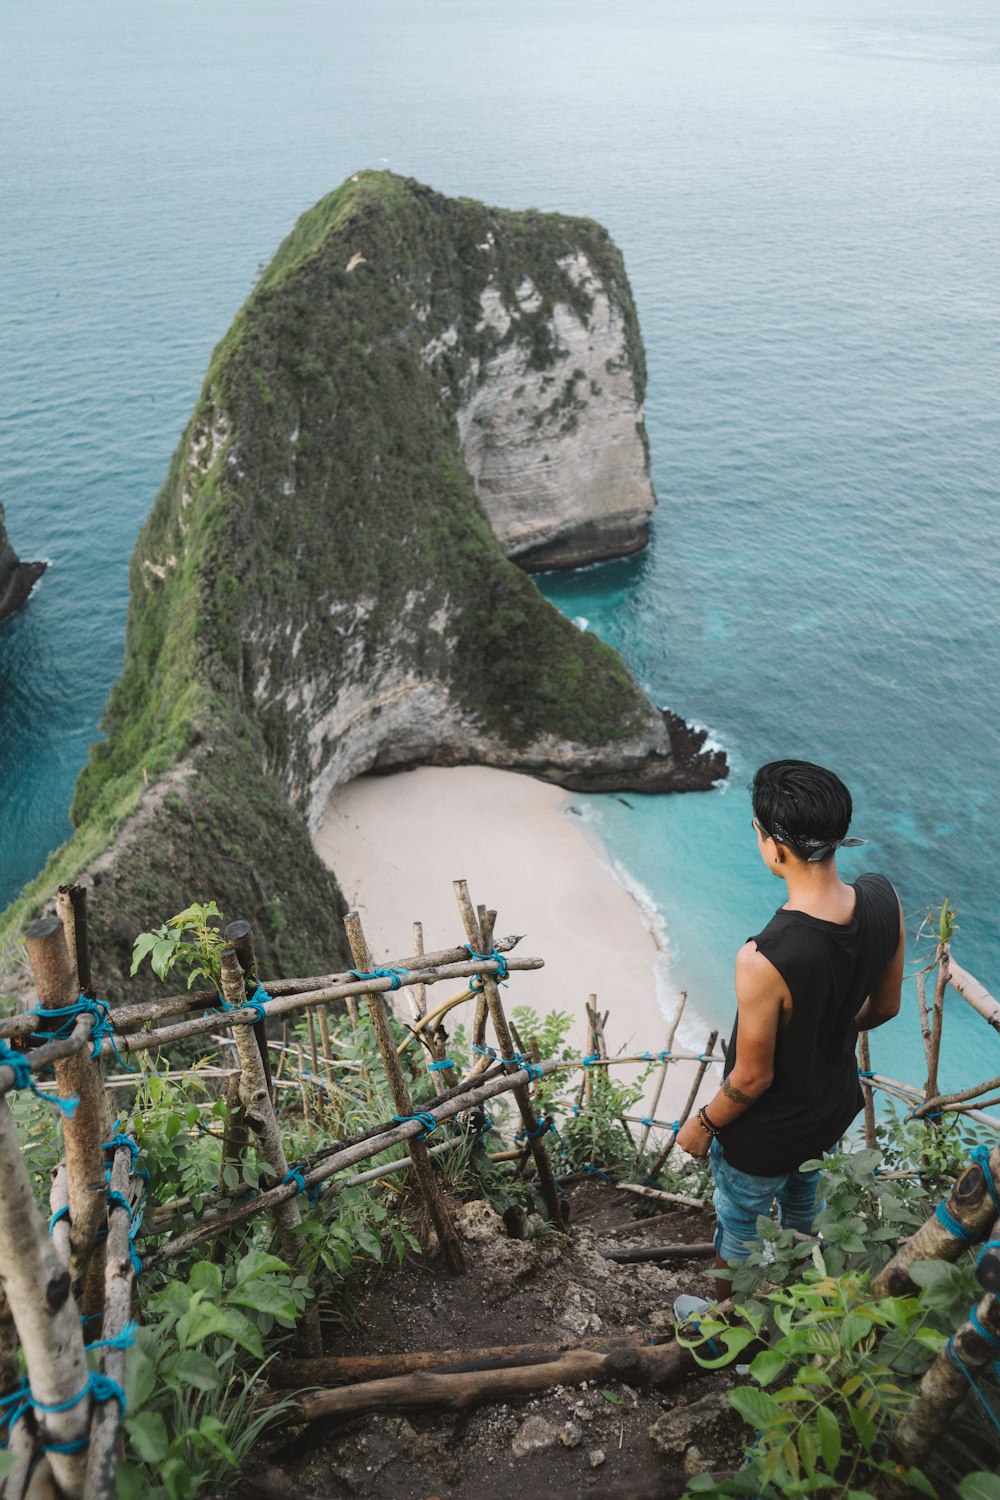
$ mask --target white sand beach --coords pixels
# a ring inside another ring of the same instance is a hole
[[[422,921],[427,951],[465,941],[451,883],[466,878],[473,901],[497,909],[497,935],[524,934],[516,954],[543,958],[544,970],[514,975],[504,995],[508,1008],[525,1003],[540,1013],[558,1009],[574,1015],[573,1041],[585,1048],[584,1003],[594,993],[602,1012],[610,1012],[606,1033],[610,1054],[663,1048],[668,1022],[658,998],[658,978],[668,1006],[664,952],[640,905],[615,877],[606,855],[571,810],[572,800],[561,789],[520,774],[481,767],[422,768],[390,776],[361,778],[334,793],[314,842],[319,855],[337,874],[350,907],[358,909],[376,962],[399,959],[412,951],[411,923]],[[678,1063],[671,1068],[657,1116],[672,1120],[689,1092],[696,1064]],[[716,1071],[708,1070],[701,1097],[711,1097],[717,1087]]]

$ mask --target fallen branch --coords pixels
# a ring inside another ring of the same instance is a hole
[[[616,1191],[629,1193],[655,1201],[660,1201],[703,1210],[708,1210],[711,1206],[708,1201],[691,1196],[648,1187],[639,1184],[618,1183],[614,1184]]]
[[[605,1335],[588,1338],[502,1346],[491,1346],[353,1356],[332,1356],[313,1359],[283,1358],[268,1369],[268,1382],[272,1388],[299,1390],[312,1385],[331,1386],[391,1378],[431,1370],[440,1373],[466,1373],[488,1369],[525,1367],[552,1361],[580,1349],[605,1353],[622,1348],[628,1349],[650,1347],[652,1340],[621,1339]]]
[[[325,1418],[342,1418],[368,1412],[431,1407],[437,1410],[461,1411],[485,1402],[518,1398],[559,1385],[574,1385],[586,1380],[627,1380],[630,1385],[667,1386],[701,1370],[688,1350],[673,1344],[641,1348],[626,1346],[603,1352],[577,1348],[541,1363],[452,1374],[427,1371],[327,1390],[304,1393],[288,1411],[286,1419],[310,1422]]]
[[[679,1243],[667,1245],[626,1249],[620,1251],[602,1252],[604,1259],[622,1264],[663,1261],[673,1259],[686,1259],[705,1258],[713,1255],[715,1251],[714,1242],[705,1242]]]

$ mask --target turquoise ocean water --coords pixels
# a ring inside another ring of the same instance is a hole
[[[359,167],[386,164],[450,193],[590,215],[605,222],[626,254],[649,360],[648,424],[659,503],[651,548],[640,559],[541,581],[550,599],[620,647],[654,697],[708,727],[733,760],[729,787],[702,797],[588,799],[604,841],[666,920],[672,978],[707,1020],[729,1018],[734,947],[764,923],[781,892],[757,862],[745,786],[756,763],[783,754],[830,762],[855,790],[857,827],[872,843],[843,864],[889,872],[914,919],[949,892],[961,912],[957,956],[995,991],[1000,984],[1000,942],[995,918],[1000,737],[997,702],[1000,336],[997,177],[1000,15],[976,0],[788,0],[751,6],[705,0],[389,0],[363,7],[334,0],[164,0],[141,6],[98,0],[7,0],[0,12],[0,492],[17,549],[52,564],[25,613],[0,628],[0,901],[7,899],[67,834],[66,806],[123,654],[128,553],[199,389],[210,351],[297,214]],[[997,1038],[957,1001],[950,1014],[946,1082],[1000,1073]],[[916,1026],[899,1023],[877,1039],[876,1061],[901,1077],[921,1074]]]

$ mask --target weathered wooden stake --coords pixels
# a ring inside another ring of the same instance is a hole
[[[989,1337],[983,1337],[970,1319],[964,1322],[954,1335],[948,1347],[940,1352],[925,1373],[913,1398],[904,1410],[894,1433],[894,1446],[907,1463],[919,1463],[942,1432],[959,1402],[968,1395],[974,1379],[993,1362],[996,1354],[996,1342],[1000,1337],[1000,1299],[989,1290],[975,1308],[976,1320]],[[994,1224],[991,1238],[1000,1238],[1000,1219]]]
[[[460,1242],[423,1140],[411,1137],[407,1142],[415,1177],[435,1228],[448,1265],[453,1274],[464,1273],[465,1265]],[[368,992],[365,997],[386,1075],[396,1108],[401,1116],[413,1116],[413,1106],[392,1037],[385,1003],[380,992]],[[358,972],[371,973],[373,961],[358,913],[350,911],[345,918],[345,929]]]
[[[70,1403],[63,1412],[34,1410],[43,1443],[71,1444],[86,1435],[90,1415],[89,1380],[78,1305],[72,1295],[70,1272],[58,1259],[35,1203],[16,1130],[6,1099],[0,1099],[0,1179],[5,1187],[0,1197],[0,1266],[3,1272],[3,1283],[26,1362],[28,1380],[32,1394],[48,1407]],[[53,1453],[48,1456],[56,1481],[69,1500],[76,1500],[83,1492],[85,1453]]]
[[[930,1044],[930,1058],[925,1089],[925,1098],[930,1099],[938,1093],[938,1072],[942,1034],[944,993],[949,979],[949,949],[947,944],[939,943],[937,951],[937,969],[932,1010],[932,1020]]]
[[[956,1261],[970,1243],[984,1237],[993,1221],[995,1207],[984,1172],[978,1164],[972,1164],[962,1173],[945,1202],[946,1211],[967,1231],[963,1237],[953,1236],[934,1214],[907,1240],[873,1281],[871,1291],[873,1297],[912,1295],[916,1289],[908,1274],[908,1266],[917,1260],[930,1259]],[[989,1167],[994,1183],[1000,1186],[1000,1144],[990,1152]]]
[[[512,1091],[521,1116],[523,1132],[531,1149],[538,1175],[540,1191],[554,1227],[565,1230],[562,1207],[548,1155],[531,1100],[529,1086],[520,1085]],[[481,978],[484,996],[502,1058],[512,1059],[513,1044],[495,977],[491,974],[483,974]],[[486,951],[482,946],[483,936],[469,893],[466,880],[452,882],[468,942],[474,952],[482,954]],[[519,1071],[516,1064],[509,1062],[504,1066],[507,1073]]]
[[[144,1181],[131,1173],[133,1152],[122,1145],[116,1149],[111,1169],[111,1187],[124,1201],[113,1201],[109,1212],[102,1340],[114,1341],[119,1338],[130,1320],[135,1283],[135,1275],[130,1248],[131,1217],[144,1192]],[[117,1449],[122,1416],[117,1400],[95,1403],[91,1424],[90,1443],[87,1453],[86,1500],[113,1500],[116,1493]],[[124,1384],[126,1350],[112,1345],[101,1350],[100,1372],[120,1385]],[[123,1133],[134,1142],[134,1129],[131,1120]]]
[[[230,1165],[241,1171],[249,1139],[249,1133],[245,1111],[240,1096],[241,1076],[235,1073],[228,1081],[226,1091],[226,1115],[220,1161],[219,1187],[222,1192],[226,1187],[224,1176],[225,1168]],[[209,1258],[214,1264],[223,1264],[226,1258],[226,1244],[219,1238],[212,1247]]]
[[[98,1231],[104,1224],[106,1192],[105,1167],[102,1147],[105,1103],[102,1076],[88,1045],[53,1065],[60,1095],[63,1099],[76,1095],[79,1101],[72,1116],[63,1116],[63,1134],[67,1176],[71,1254],[70,1265],[74,1290],[82,1288],[91,1256],[95,1253]],[[62,921],[56,917],[45,917],[29,924],[25,933],[27,949],[42,1010],[71,1007],[80,997],[75,964],[68,951]],[[85,1015],[76,1023],[82,1028],[91,1024]]]
[[[650,1176],[655,1179],[662,1169],[667,1157],[672,1150],[681,1126],[685,1123],[694,1107],[702,1081],[707,1070],[718,1036],[718,1031],[713,1031],[708,1040],[689,1095],[675,1129],[654,1162],[650,1170]]]
[[[288,1166],[256,1037],[251,1025],[234,1025],[233,1030],[241,1065],[240,1096],[248,1127],[253,1133],[256,1153],[279,1184],[288,1176]],[[296,1231],[301,1221],[297,1198],[293,1196],[276,1206],[274,1215],[281,1254],[290,1267],[296,1266],[300,1253],[300,1246]],[[245,993],[244,975],[234,949],[227,946],[221,954],[223,995],[230,1006],[239,1006]],[[302,1318],[299,1340],[304,1353],[318,1353],[321,1343],[317,1310],[311,1305]]]
[[[669,1058],[664,1058],[660,1065],[653,1095],[648,1109],[643,1112],[650,1118],[655,1117],[659,1102],[666,1079],[669,1066]],[[678,1027],[686,1004],[687,992],[681,990],[674,1015],[667,1032],[664,1049],[667,1054],[671,1052]],[[650,1127],[644,1126],[637,1152],[637,1160],[641,1157],[647,1146]]]
[[[250,999],[256,991],[260,982],[253,933],[250,923],[241,919],[230,923],[225,927],[223,935],[227,942],[234,950],[243,972],[246,999]],[[275,1097],[268,1049],[267,1022],[263,1020],[255,1023],[253,1029],[260,1053],[265,1076],[272,1101]]]

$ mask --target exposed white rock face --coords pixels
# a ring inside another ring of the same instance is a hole
[[[510,305],[492,282],[482,290],[479,330],[492,329],[500,341],[494,352],[471,362],[456,416],[463,455],[497,536],[511,557],[532,568],[574,566],[635,551],[646,544],[654,496],[649,476],[636,374],[628,347],[624,313],[598,279],[585,254],[562,257],[560,265],[591,300],[590,314],[582,317],[566,303],[555,303],[550,323],[552,357],[545,368],[534,368],[530,343],[517,337],[519,319],[538,310],[542,298],[528,276],[523,277]],[[441,340],[424,350],[428,363],[440,353]]]

